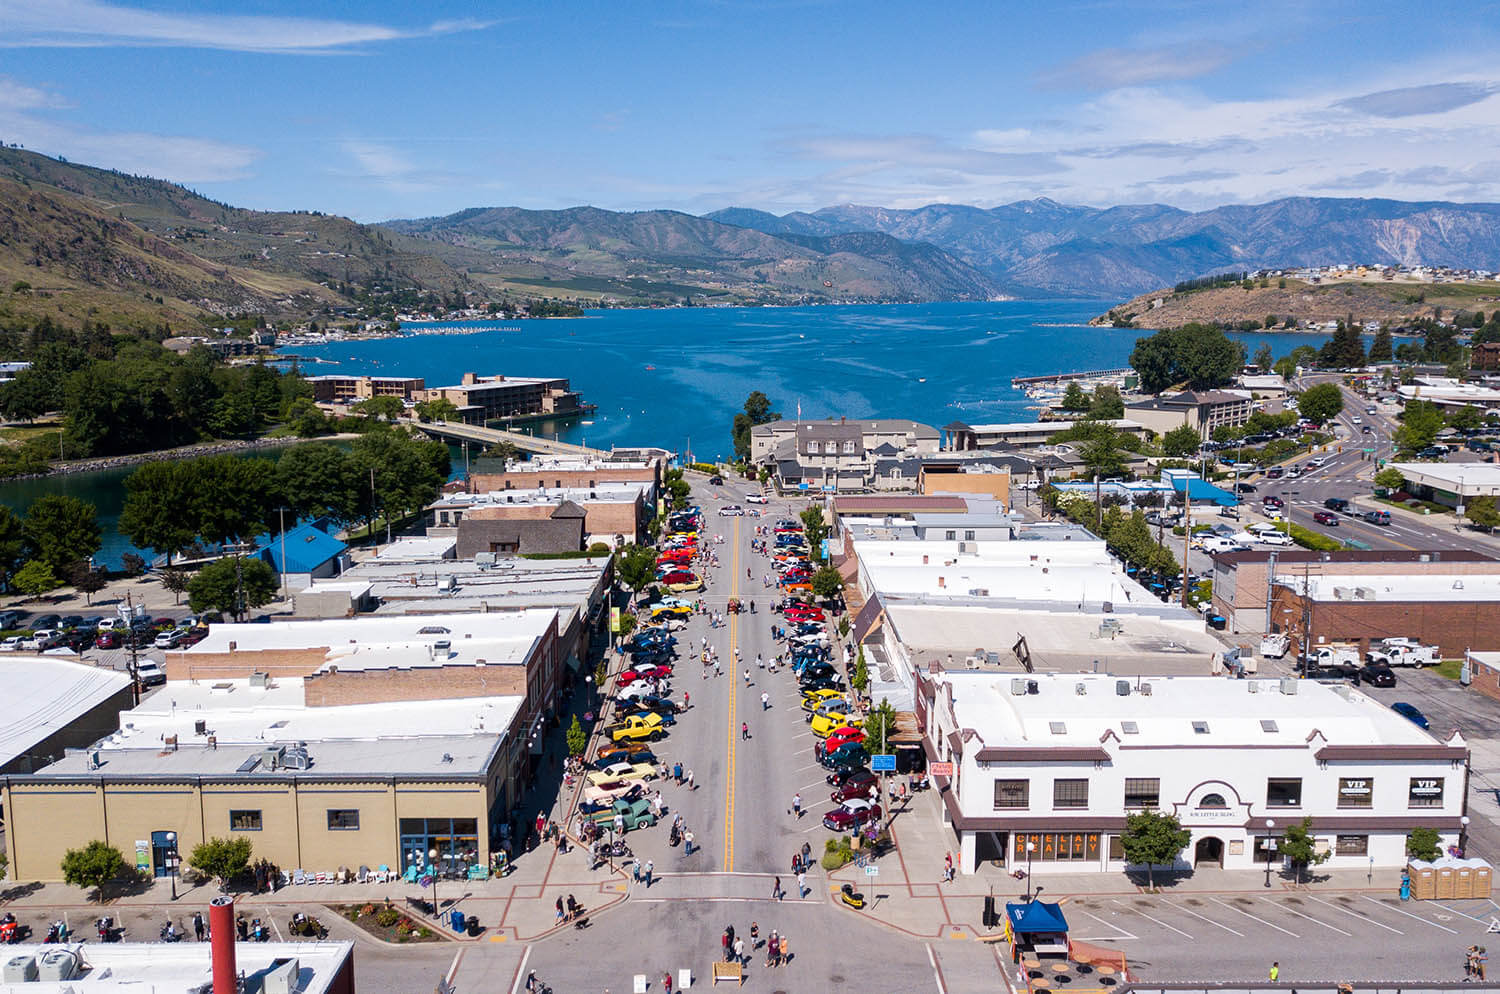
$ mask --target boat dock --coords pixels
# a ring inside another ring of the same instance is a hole
[[[1028,377],[1016,377],[1011,380],[1012,389],[1022,389],[1045,386],[1060,385],[1075,381],[1101,381],[1122,380],[1135,374],[1134,368],[1128,367],[1111,369],[1068,372]]]

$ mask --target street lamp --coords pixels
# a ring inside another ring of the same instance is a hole
[[[1270,875],[1272,859],[1277,847],[1274,836],[1270,834],[1275,827],[1275,823],[1273,819],[1267,818],[1265,823],[1268,834],[1265,848],[1267,853],[1266,864],[1265,887],[1270,889],[1271,885]]]
[[[171,900],[175,902],[178,898],[175,886],[176,881],[178,852],[177,847],[177,836],[175,832],[168,832],[166,836],[169,848],[167,859],[171,877]]]
[[[1030,903],[1032,899],[1032,864],[1033,855],[1036,847],[1034,842],[1028,840],[1026,844],[1027,862],[1027,903]]]
[[[595,682],[592,674],[587,674],[585,679],[587,690],[587,710],[592,713],[594,708],[594,694]]]
[[[1469,816],[1465,815],[1460,818],[1461,827],[1458,845],[1460,858],[1466,851],[1467,832],[1470,821]]]
[[[433,903],[433,913],[435,918],[440,917],[440,910],[436,893],[437,871],[437,867],[436,862],[440,853],[435,847],[430,849],[428,854],[429,860],[429,872],[432,881]]]

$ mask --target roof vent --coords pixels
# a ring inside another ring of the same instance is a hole
[[[1139,693],[1144,696],[1151,696],[1153,692],[1152,684],[1148,683],[1142,683],[1139,687]]]
[[[1079,696],[1086,696],[1088,691],[1086,682],[1079,682],[1075,684],[1075,693]]]
[[[1285,677],[1280,679],[1279,685],[1280,692],[1285,695],[1294,696],[1298,693],[1299,681],[1295,678]]]
[[[1119,696],[1129,696],[1131,692],[1131,685],[1129,680],[1121,679],[1116,681],[1116,694]]]
[[[1015,696],[1022,696],[1028,694],[1028,681],[1023,678],[1012,678],[1010,686],[1011,694]]]

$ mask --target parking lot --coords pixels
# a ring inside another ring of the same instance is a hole
[[[1213,982],[1265,977],[1273,961],[1280,962],[1282,983],[1381,980],[1381,982],[1462,980],[1464,951],[1470,944],[1500,943],[1500,926],[1490,935],[1491,922],[1500,915],[1500,905],[1491,900],[1401,902],[1398,897],[1342,893],[1286,892],[1275,878],[1266,896],[1195,894],[1073,898],[1064,905],[1073,938],[1125,951],[1132,973],[1159,982]]]

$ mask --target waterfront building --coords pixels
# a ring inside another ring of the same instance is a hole
[[[585,406],[565,378],[518,377],[501,375],[483,376],[470,372],[463,374],[460,384],[430,388],[414,393],[413,400],[448,400],[458,408],[463,422],[481,424],[494,420],[540,416],[564,417],[583,413]]]
[[[118,728],[118,715],[133,704],[131,678],[123,673],[59,656],[8,655],[0,666],[0,698],[6,702],[6,721],[0,725],[0,774],[31,772],[61,757],[68,748],[81,748]]]
[[[459,492],[445,495],[426,508],[430,523],[428,535],[456,534],[459,558],[470,558],[478,552],[509,556],[533,552],[575,552],[597,542],[613,546],[641,541],[646,534],[648,524],[655,512],[653,480],[615,482],[596,479],[590,486],[516,488],[477,493]],[[505,527],[480,527],[481,522],[508,523]],[[533,526],[518,530],[519,522],[535,522]]]
[[[1160,394],[1153,398],[1125,403],[1126,416],[1160,436],[1186,424],[1193,428],[1206,440],[1218,427],[1237,427],[1245,424],[1257,408],[1248,391],[1185,391],[1174,394]]]
[[[332,374],[306,377],[313,388],[314,402],[341,405],[353,404],[377,397],[395,397],[409,404],[425,389],[425,381],[418,377],[350,375]]]
[[[770,468],[779,488],[824,491],[864,491],[875,489],[877,462],[938,452],[939,432],[930,426],[905,419],[854,419],[842,418],[821,420],[780,420],[751,428],[751,463]],[[914,475],[910,486],[915,487]]]

